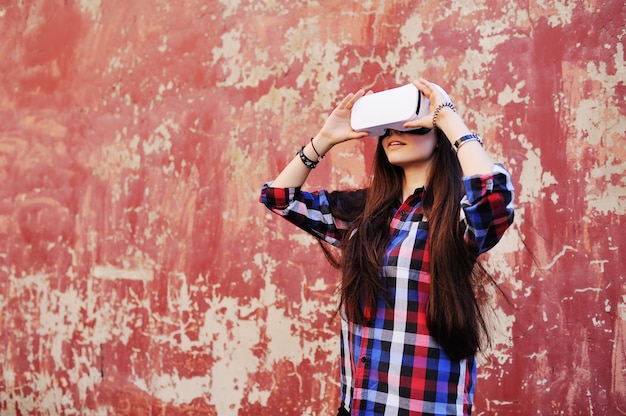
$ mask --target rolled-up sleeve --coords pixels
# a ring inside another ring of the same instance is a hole
[[[512,224],[514,217],[513,201],[514,197],[514,189],[509,172],[500,164],[495,164],[492,173],[484,175],[467,176],[463,178],[466,194],[461,203],[466,223],[465,237],[469,244],[476,248],[478,254],[484,253],[497,244],[508,227]]]
[[[340,246],[342,238],[350,224],[336,219],[332,216],[326,190],[322,190],[314,192],[304,192],[299,188],[275,188],[271,186],[273,182],[268,182],[261,189],[260,202],[275,214],[279,215],[306,232],[335,246]]]

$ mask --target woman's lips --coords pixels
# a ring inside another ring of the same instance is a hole
[[[402,146],[406,143],[401,142],[397,140],[390,140],[387,146],[388,148],[393,147]]]

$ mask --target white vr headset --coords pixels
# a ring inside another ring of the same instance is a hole
[[[415,129],[415,127],[409,128],[402,127],[405,122],[416,120],[429,114],[429,101],[412,83],[403,86],[363,96],[354,103],[351,115],[351,127],[356,131],[368,131],[370,136],[382,136],[388,128],[400,131],[406,131]],[[438,85],[433,84],[444,96],[445,100],[450,101],[449,95]]]

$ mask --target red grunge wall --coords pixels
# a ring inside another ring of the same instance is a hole
[[[469,1],[198,1],[0,0],[0,363],[0,414],[236,415],[332,414],[338,403],[338,322],[331,319],[337,277],[312,239],[267,213],[257,201],[258,192],[314,133],[340,96],[361,87],[384,90],[422,75],[447,89],[470,126],[482,134],[491,153],[511,169],[517,188],[516,224],[489,257],[489,266],[513,301],[513,306],[493,300],[495,342],[482,359],[475,410],[477,415],[626,415],[626,226],[625,7],[623,1]],[[311,186],[345,187],[363,185],[374,145],[367,140],[335,149],[311,176]]]

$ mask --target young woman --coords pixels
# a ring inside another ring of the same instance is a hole
[[[268,208],[314,236],[341,249],[342,282],[340,286],[341,342],[341,404],[338,415],[471,415],[476,377],[476,354],[487,331],[476,294],[485,282],[476,258],[496,244],[513,220],[513,189],[509,174],[502,165],[494,163],[483,147],[481,138],[470,132],[446,95],[430,82],[420,79],[412,83],[430,100],[430,115],[404,124],[406,132],[388,131],[379,138],[370,186],[365,190],[303,192],[301,188],[311,170],[334,145],[349,140],[367,137],[368,132],[356,132],[350,126],[351,106],[366,93],[360,90],[345,97],[330,115],[322,128],[274,180],[262,187],[261,200]]]

